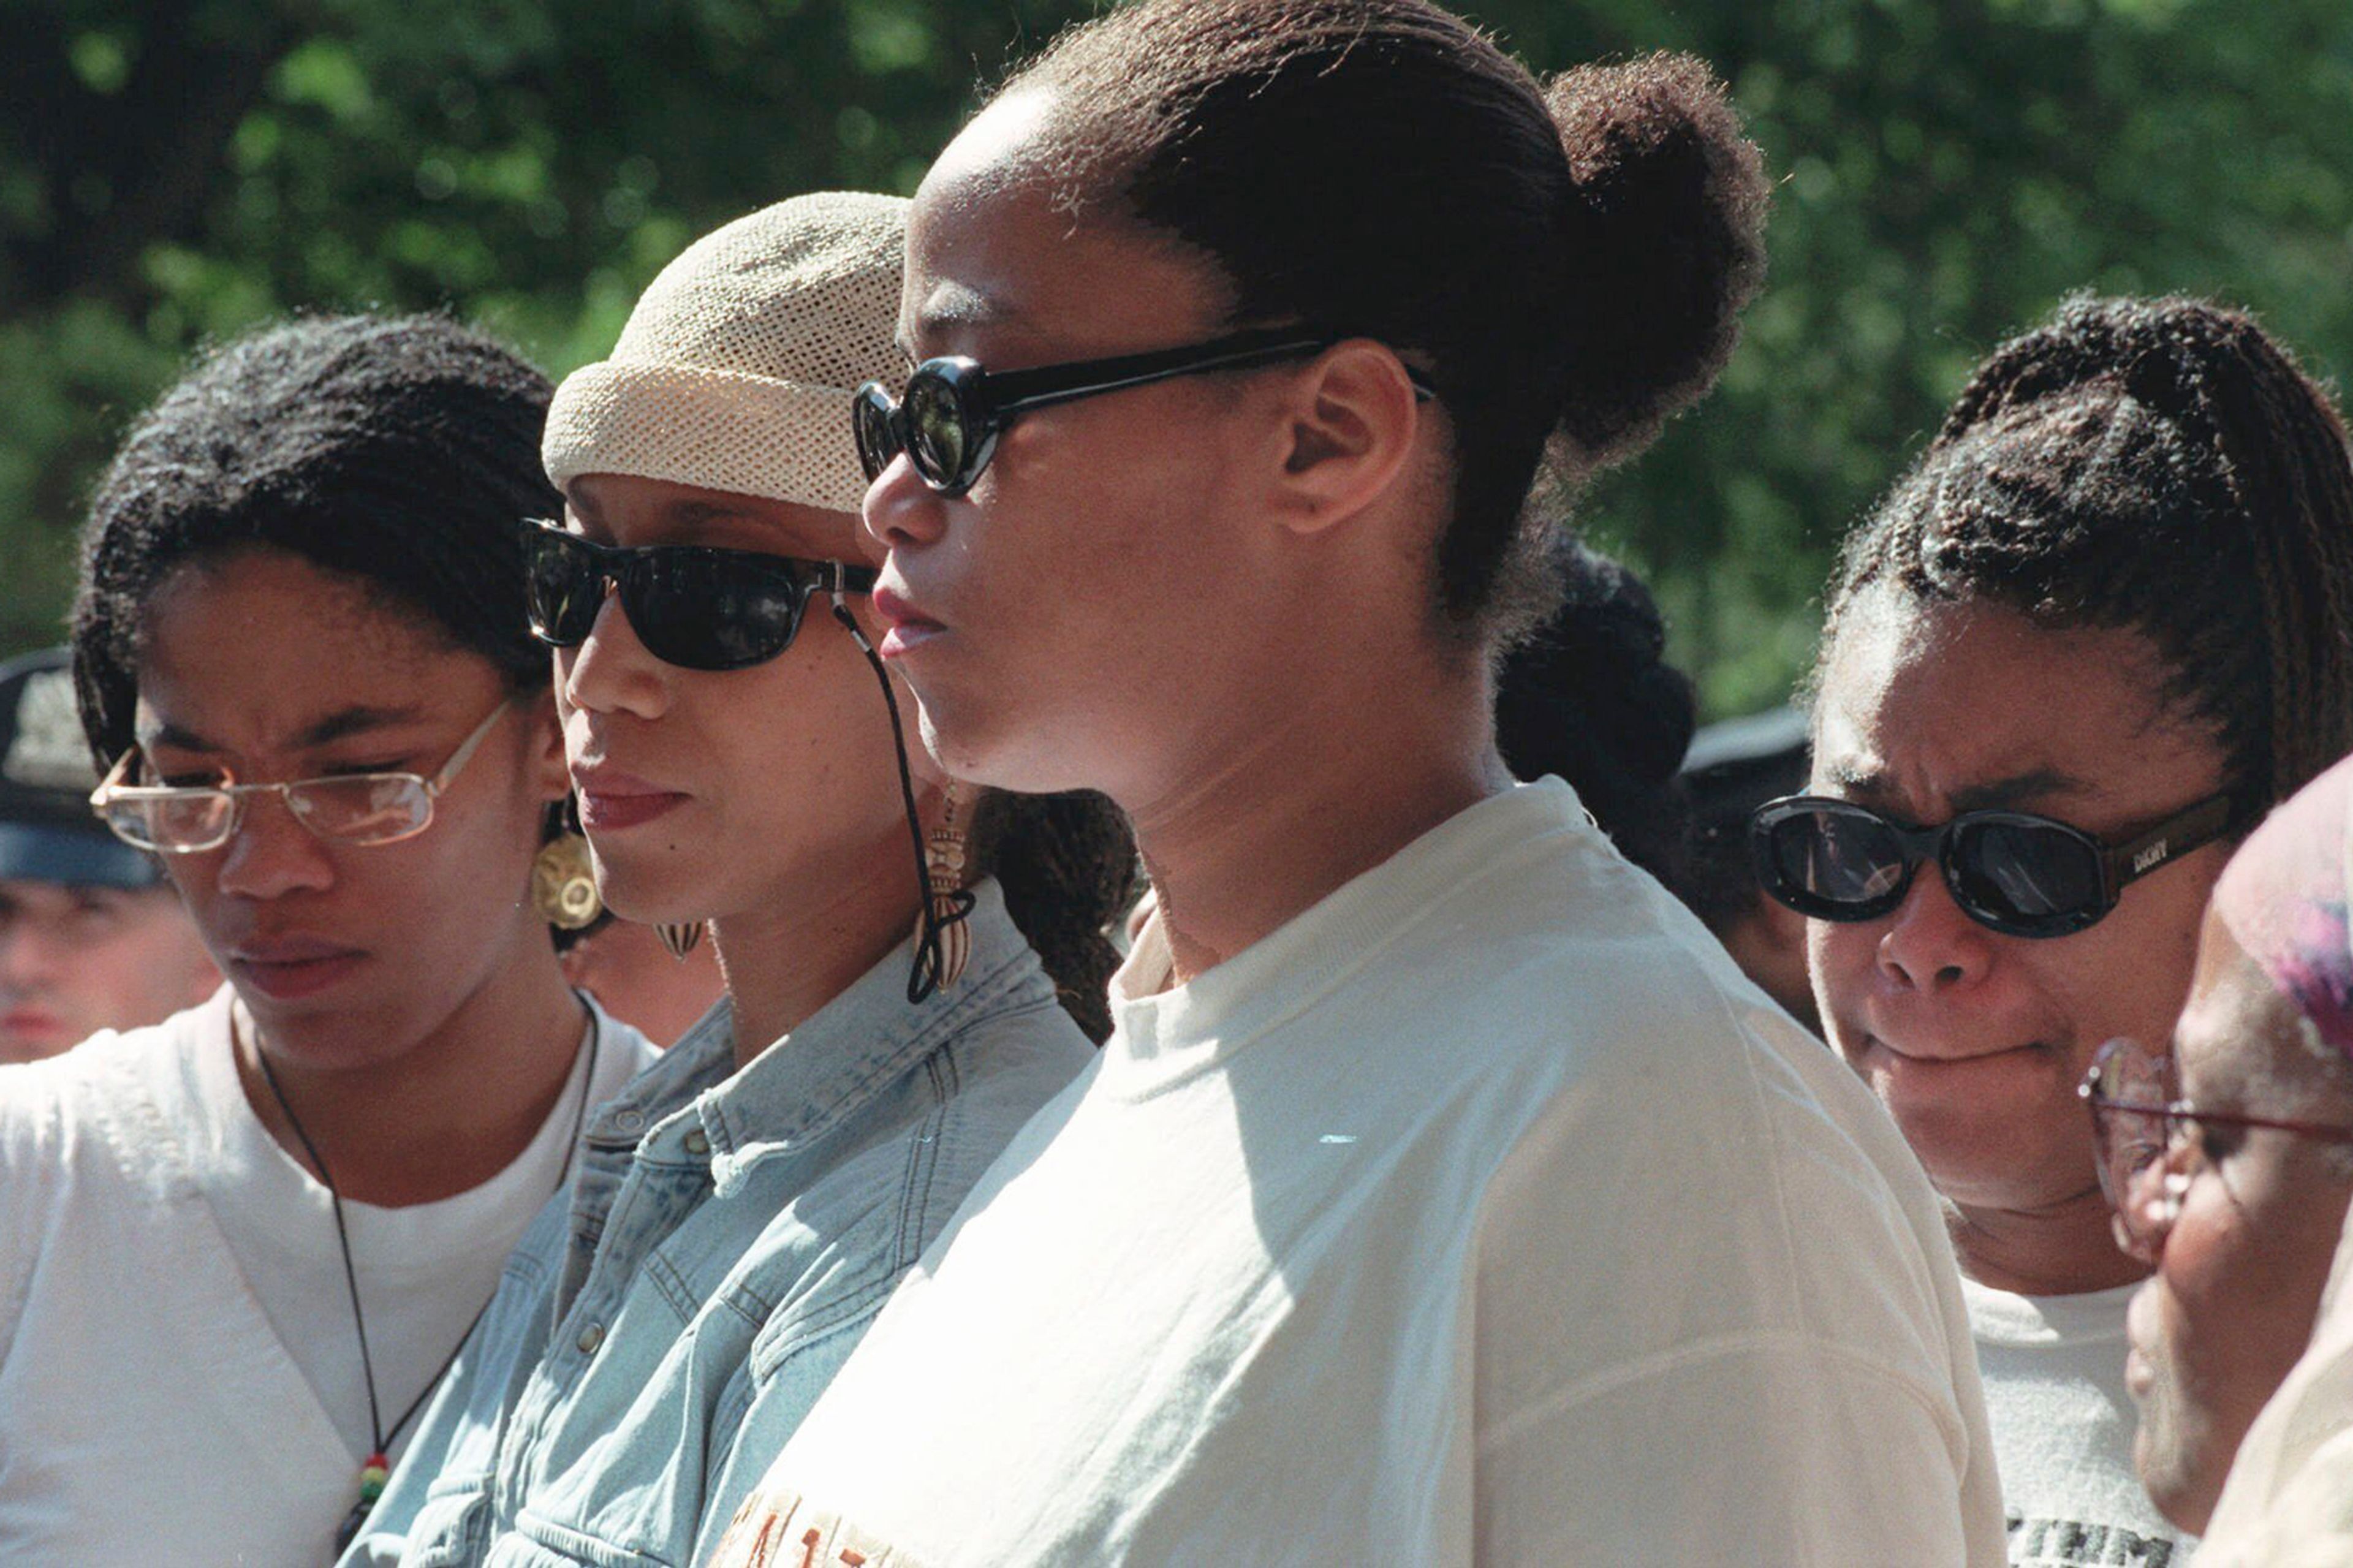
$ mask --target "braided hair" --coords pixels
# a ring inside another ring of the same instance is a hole
[[[1039,954],[1065,1009],[1097,1045],[1112,1033],[1107,988],[1121,957],[1106,933],[1133,903],[1137,879],[1136,854],[1126,817],[1108,797],[1090,790],[1035,795],[988,789],[976,808],[969,851],[977,871],[997,878],[1010,919]]]
[[[1567,780],[1623,854],[1672,889],[1684,884],[1689,805],[1677,774],[1696,727],[1696,693],[1688,677],[1665,660],[1665,627],[1655,602],[1639,575],[1580,542],[1563,547],[1557,566],[1565,594],[1560,608],[1505,658],[1498,673],[1494,711],[1498,749],[1514,777],[1527,780],[1555,773]]]
[[[541,467],[539,440],[552,387],[542,374],[498,342],[441,315],[308,317],[275,323],[209,351],[133,425],[96,489],[82,538],[80,584],[70,621],[76,686],[84,730],[102,771],[132,744],[142,620],[148,603],[184,567],[252,549],[280,550],[338,576],[497,668],[517,695],[546,687],[548,657],[529,633],[518,586],[524,575],[518,519],[561,510]],[[560,806],[550,811],[549,835],[561,830]]]
[[[1054,110],[1039,134],[1046,171],[1072,208],[1095,201],[1212,258],[1229,288],[1235,323],[1299,322],[1381,340],[1426,373],[1450,418],[1453,457],[1450,519],[1435,543],[1434,595],[1440,626],[1461,639],[1504,646],[1556,604],[1561,582],[1546,554],[1562,510],[1525,505],[1548,443],[1564,491],[1646,447],[1670,416],[1704,394],[1733,348],[1738,313],[1761,280],[1767,189],[1758,155],[1713,73],[1692,57],[1660,55],[1537,79],[1478,29],[1428,0],[1141,0],[1065,33],[999,92],[1051,94]]]
[[[1925,601],[1991,600],[2047,628],[2126,628],[2148,639],[2167,672],[2164,700],[2218,735],[2230,784],[2253,805],[2278,801],[2353,747],[2353,476],[2344,425],[2327,395],[2246,312],[2198,300],[2071,298],[2050,322],[2002,346],[1981,366],[1918,464],[1845,546],[1831,587],[1818,683],[1858,595],[1880,584]]]

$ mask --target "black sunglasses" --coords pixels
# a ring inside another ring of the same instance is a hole
[[[587,541],[553,520],[533,519],[524,523],[528,616],[533,636],[553,647],[575,647],[590,635],[609,584],[614,585],[629,625],[647,651],[667,663],[696,670],[730,670],[774,659],[791,645],[812,594],[871,592],[879,575],[873,567],[696,546],[614,547]]]
[[[854,394],[852,432],[866,475],[872,481],[902,450],[932,489],[951,497],[966,493],[989,463],[1000,434],[1023,412],[1189,374],[1247,368],[1320,353],[1347,334],[1305,334],[1305,329],[1293,326],[1242,331],[1197,345],[1008,372],[989,372],[969,357],[955,356],[926,360],[911,374],[903,393],[894,401],[879,382],[868,382]],[[1419,397],[1435,395],[1419,373],[1410,372]]]
[[[969,889],[936,887],[929,867],[899,710],[889,673],[841,595],[871,591],[879,576],[875,568],[698,546],[613,547],[587,541],[552,520],[524,520],[530,624],[536,638],[554,647],[575,647],[588,637],[610,583],[638,640],[648,652],[669,664],[698,670],[733,670],[773,659],[791,645],[813,594],[830,594],[832,614],[860,649],[884,695],[922,902],[916,942],[906,994],[911,1005],[925,1002],[940,989],[947,975],[946,932],[972,911],[976,900]]]
[[[1754,811],[1748,826],[1753,864],[1762,890],[1779,902],[1810,918],[1855,923],[1882,918],[1901,905],[1920,862],[1934,858],[1957,905],[1976,922],[2002,934],[2032,938],[2062,937],[2091,927],[2115,907],[2124,887],[2229,832],[2240,816],[2230,794],[2205,798],[2116,847],[2063,822],[2022,812],[1989,810],[1961,813],[1938,827],[1910,827],[1853,802],[1803,795],[1769,801]]]

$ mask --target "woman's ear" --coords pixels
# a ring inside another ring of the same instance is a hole
[[[1302,532],[1315,532],[1349,520],[1388,493],[1403,473],[1423,431],[1423,410],[1412,379],[1398,355],[1381,342],[1362,338],[1345,341],[1323,352],[1288,384],[1281,473],[1274,485],[1273,514],[1282,525]]]
[[[553,688],[525,700],[526,723],[533,740],[532,764],[539,798],[551,802],[561,800],[571,792],[571,783],[562,726]]]

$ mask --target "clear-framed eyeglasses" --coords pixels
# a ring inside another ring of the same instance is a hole
[[[124,752],[90,798],[93,813],[122,841],[143,850],[174,855],[199,854],[220,848],[238,832],[248,803],[259,795],[277,795],[298,822],[322,840],[363,846],[390,845],[422,834],[433,820],[436,804],[511,705],[504,699],[486,716],[431,778],[406,772],[382,772],[319,777],[280,783],[177,786],[129,784],[142,754],[136,745]]]
[[[2353,1142],[2353,1128],[2200,1110],[2179,1095],[2173,1060],[2126,1037],[2103,1044],[2078,1090],[2092,1117],[2098,1176],[2112,1210],[2117,1244],[2129,1257],[2155,1265],[2197,1175],[2207,1165],[2206,1141],[2210,1128],[2260,1129],[2338,1142]]]

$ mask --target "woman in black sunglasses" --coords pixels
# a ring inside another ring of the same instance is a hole
[[[157,854],[228,983],[214,999],[154,1027],[99,1040],[0,1085],[0,1558],[12,1562],[320,1562],[417,1432],[418,1412],[493,1290],[510,1249],[567,1176],[586,1112],[654,1058],[645,1039],[566,987],[556,945],[596,913],[583,847],[561,827],[565,758],[543,661],[509,589],[522,563],[511,516],[553,500],[537,459],[548,382],[505,348],[440,317],[353,318],[280,323],[211,353],[133,426],[93,499],[72,636],[84,728],[111,773],[98,800],[117,835]]]
[[[871,647],[873,580],[854,510],[862,487],[843,410],[856,382],[888,366],[903,247],[903,200],[839,192],[780,202],[698,240],[647,289],[611,357],[567,377],[552,404],[544,452],[564,516],[525,523],[518,605],[553,654],[566,751],[600,881],[617,913],[661,926],[673,946],[716,945],[727,996],[587,1125],[577,1202],[526,1239],[458,1375],[426,1415],[353,1561],[438,1561],[454,1531],[467,1554],[696,1563],[888,1296],[1019,1125],[1087,1062],[1114,954],[1103,929],[1123,910],[1134,859],[1124,822],[1100,795],[1028,800],[963,787],[930,761]]]
[[[1927,1185],[1861,1086],[1757,992],[1658,884],[1616,852],[1559,780],[1514,786],[1494,744],[1493,664],[1559,592],[1550,509],[1523,510],[1548,438],[1574,480],[1631,456],[1713,380],[1757,275],[1764,178],[1730,108],[1700,62],[1668,56],[1539,82],[1459,18],[1419,0],[1146,0],[1071,34],[1010,84],[941,157],[917,197],[900,326],[913,374],[857,401],[869,531],[890,550],[873,596],[935,752],[951,770],[1018,788],[1102,787],[1132,812],[1156,903],[1113,989],[1117,1026],[1096,1066],[1026,1129],[784,1452],[718,1561],[1104,1563],[1998,1562],[2000,1531],[1958,1294]]]
[[[1820,655],[1811,795],[1766,805],[1755,822],[1759,872],[1769,890],[1811,918],[1810,963],[1829,1039],[1879,1092],[1953,1209],[2018,1552],[2109,1562],[2175,1539],[2133,1479],[2123,1374],[2126,1300],[2147,1266],[2115,1246],[2075,1086],[2111,1036],[2165,1041],[2189,986],[2201,908],[2236,835],[2353,742],[2353,481],[2337,413],[2246,315],[2194,301],[2084,299],[1996,353],[1978,372],[1920,463],[1845,547]]]

